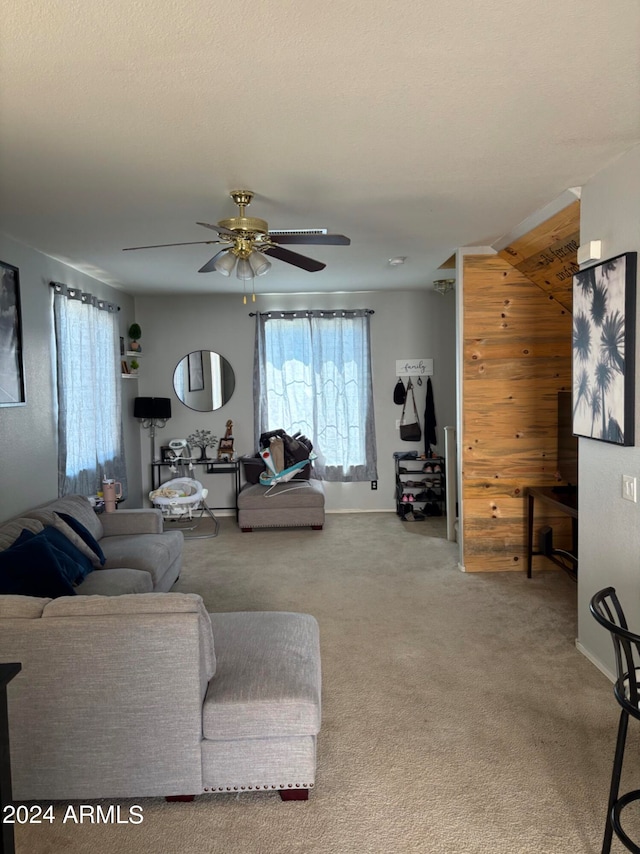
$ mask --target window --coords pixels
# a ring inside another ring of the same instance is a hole
[[[365,481],[377,479],[375,434],[370,357],[369,314],[367,310],[347,311],[273,312],[257,316],[255,409],[257,438],[263,432],[281,428],[292,434],[299,432],[310,438],[319,457],[314,464],[315,474],[324,481]]]
[[[122,448],[120,355],[117,307],[75,289],[56,284],[54,298],[54,316],[57,359],[59,465],[58,470],[59,495],[74,493],[93,495],[100,489],[103,478],[114,478],[123,484],[123,494],[126,495],[126,473]]]

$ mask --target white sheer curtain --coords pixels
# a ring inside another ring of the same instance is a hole
[[[93,495],[100,489],[103,478],[114,478],[122,484],[123,496],[127,494],[126,471],[123,449],[119,333],[116,307],[73,288],[55,285],[54,312],[57,359],[59,461],[58,470],[59,495],[74,493]]]
[[[301,432],[310,438],[319,457],[314,464],[314,475],[324,481],[360,481],[377,480],[377,468],[370,351],[369,310],[348,311],[272,312],[257,316],[254,396],[256,420],[256,442],[261,433],[280,428],[291,434]]]

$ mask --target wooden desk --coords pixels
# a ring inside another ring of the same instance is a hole
[[[5,806],[12,804],[12,795],[9,740],[9,730],[7,700],[7,685],[17,674],[21,669],[21,663],[0,664],[0,800],[0,808],[3,819],[5,815]],[[15,848],[14,843],[13,824],[3,822],[1,826],[0,839],[0,854],[14,854]]]
[[[566,571],[575,581],[577,577],[578,565],[578,496],[577,489],[572,487],[532,487],[527,490],[528,496],[527,545],[527,577],[532,578],[532,556],[543,555]],[[533,551],[533,543],[534,503],[536,499],[572,517],[572,552],[553,548],[549,551]]]

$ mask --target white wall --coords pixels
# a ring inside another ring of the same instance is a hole
[[[172,418],[165,429],[158,432],[157,448],[171,438],[182,438],[195,429],[209,429],[219,437],[223,435],[227,418],[234,422],[235,447],[239,454],[255,453],[253,430],[253,372],[255,321],[248,312],[313,308],[370,308],[376,312],[371,319],[372,358],[379,479],[378,491],[372,491],[369,483],[345,484],[325,483],[327,510],[394,510],[394,473],[392,453],[399,448],[424,450],[424,444],[400,443],[395,423],[402,409],[393,403],[396,358],[434,358],[433,388],[438,426],[438,451],[444,452],[444,426],[455,424],[455,301],[453,292],[443,296],[430,288],[420,291],[358,293],[354,294],[259,295],[255,304],[243,305],[241,296],[136,297],[136,318],[143,330],[139,395],[170,397],[172,402]],[[236,389],[229,403],[213,413],[196,413],[179,402],[172,388],[172,374],[179,360],[189,352],[197,349],[210,349],[218,352],[230,362],[235,372]],[[225,488],[223,477],[202,475],[202,481],[212,492],[212,503],[216,503],[216,495]],[[149,486],[148,467],[150,445],[147,431],[140,431],[145,473],[145,488]],[[416,388],[418,410],[423,422],[426,384]],[[203,469],[197,469],[199,479]]]
[[[638,389],[640,377],[640,333],[635,357],[636,383],[636,447],[621,447],[587,439],[579,439],[579,569],[578,592],[578,641],[580,648],[600,666],[613,673],[613,649],[609,635],[595,622],[588,609],[589,600],[595,592],[611,584],[616,588],[632,628],[640,632],[640,505],[621,499],[621,482],[623,473],[640,477],[640,397]],[[597,239],[602,240],[603,260],[625,252],[640,252],[640,147],[636,147],[600,172],[582,188],[580,244]]]
[[[58,494],[57,467],[57,429],[55,407],[55,365],[52,354],[53,318],[50,281],[59,281],[82,289],[120,305],[121,334],[126,335],[126,330],[133,319],[133,302],[132,298],[62,263],[0,235],[0,259],[19,268],[26,395],[26,405],[0,408],[0,522],[38,504],[56,498]],[[139,447],[137,425],[132,419],[125,419],[125,447],[131,499],[124,506],[134,506],[133,497],[141,494]],[[130,409],[129,399],[135,396],[136,380],[123,383],[123,406],[126,412]]]

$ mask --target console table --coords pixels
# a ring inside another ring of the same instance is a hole
[[[543,555],[566,571],[576,581],[578,568],[578,500],[577,489],[570,487],[531,487],[527,489],[528,499],[527,544],[527,577],[532,578],[532,556]],[[566,514],[572,518],[572,548],[570,552],[552,547],[537,551],[533,551],[533,544],[534,504],[536,499]]]
[[[233,505],[216,506],[208,505],[211,510],[234,510],[237,519],[238,511],[237,501],[240,488],[240,460],[219,461],[215,460],[196,460],[179,458],[174,461],[153,461],[151,465],[152,477],[151,476],[152,489],[157,489],[161,484],[161,469],[166,468],[177,468],[180,474],[172,477],[189,477],[195,474],[189,468],[190,463],[195,469],[202,468],[206,474],[231,474],[233,487]]]
[[[0,664],[0,753],[0,802],[1,816],[5,817],[5,806],[12,804],[12,796],[8,716],[7,699],[7,685],[21,670],[21,663]],[[3,822],[1,826],[0,841],[0,854],[14,854],[15,849],[14,842],[13,824]]]

